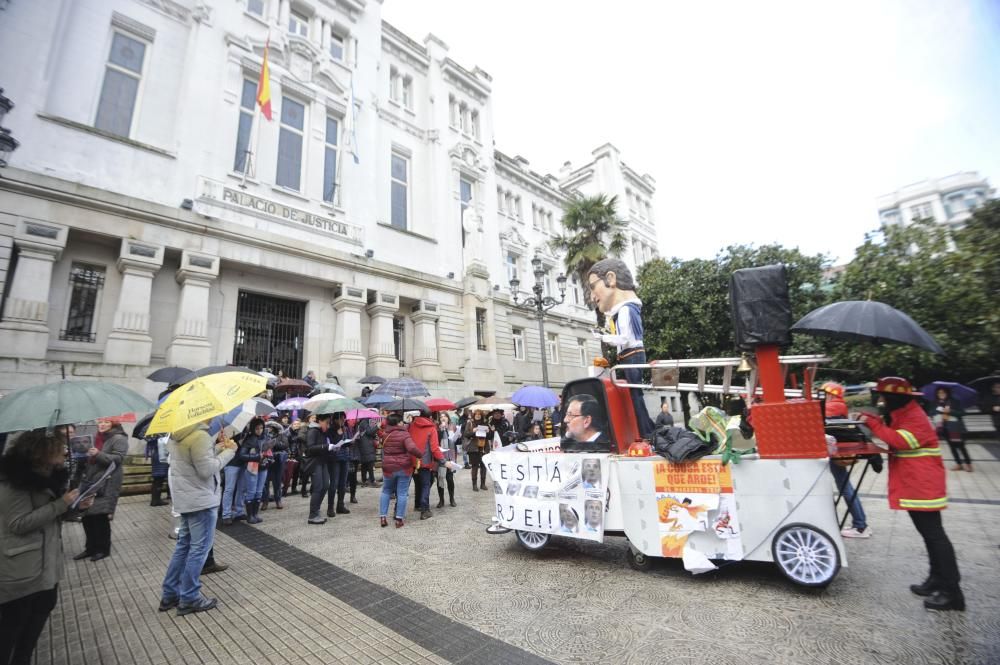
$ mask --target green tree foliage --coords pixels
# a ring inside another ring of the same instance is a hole
[[[566,233],[554,237],[550,242],[550,246],[556,251],[565,253],[565,266],[568,275],[576,275],[585,286],[587,271],[598,261],[609,256],[619,257],[626,248],[625,223],[617,217],[617,197],[608,197],[603,194],[589,197],[578,197],[572,200],[564,211],[561,222]]]
[[[865,241],[840,277],[834,292],[836,300],[872,299],[886,303],[908,314],[938,341],[947,354],[940,356],[906,346],[833,343],[830,348],[837,366],[854,367],[868,380],[889,374],[905,376],[919,384],[934,380],[952,380],[967,381],[996,369],[1000,339],[1000,318],[996,301],[1000,286],[1000,204],[994,202],[976,211],[965,229],[954,232],[947,226],[928,220],[919,220],[908,226],[885,226],[866,236]]]
[[[644,341],[649,357],[658,359],[683,358],[727,357],[737,355],[728,295],[730,275],[738,269],[781,263],[786,265],[794,321],[827,301],[827,296],[820,288],[823,270],[829,266],[829,260],[823,255],[807,256],[797,250],[774,245],[761,246],[733,245],[720,252],[712,259],[681,260],[676,258],[652,260],[643,266],[638,277],[639,295],[643,302]],[[823,351],[822,342],[799,335],[787,353],[814,353]]]

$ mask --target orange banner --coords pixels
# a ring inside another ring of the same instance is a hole
[[[731,471],[728,465],[724,465],[718,460],[701,460],[680,465],[667,462],[657,462],[654,469],[655,479],[655,491],[661,493],[665,492],[673,494],[708,494],[733,493],[733,485]]]

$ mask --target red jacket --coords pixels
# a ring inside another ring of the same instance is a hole
[[[386,434],[383,443],[383,457],[382,466],[383,474],[387,477],[400,470],[412,475],[416,461],[420,457],[421,451],[416,447],[407,430],[403,425],[385,427]]]
[[[863,414],[863,419],[873,433],[890,446],[888,488],[890,507],[898,510],[939,511],[947,508],[946,478],[938,440],[934,427],[925,413],[915,401],[911,401],[901,408],[890,413],[890,425],[886,426],[881,418],[872,414]]]
[[[440,448],[437,426],[426,417],[418,416],[411,421],[408,431],[415,445],[419,451],[421,462],[420,468],[429,468],[432,472],[436,470],[438,462],[444,462],[444,455]],[[430,446],[430,455],[426,455],[428,442]]]

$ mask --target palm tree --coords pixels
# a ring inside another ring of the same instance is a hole
[[[587,273],[595,263],[609,256],[620,257],[626,248],[625,222],[617,217],[617,196],[598,195],[586,197],[577,195],[564,210],[562,222],[565,233],[557,236],[549,242],[553,250],[565,253],[564,263],[568,274],[576,274],[583,285],[587,285]],[[598,312],[598,324],[603,324],[602,317]]]

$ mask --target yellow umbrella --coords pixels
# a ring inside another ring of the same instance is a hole
[[[226,413],[246,400],[266,390],[266,379],[261,376],[245,372],[224,372],[203,376],[181,386],[175,390],[161,403],[147,429],[147,433],[172,433],[197,423]]]

